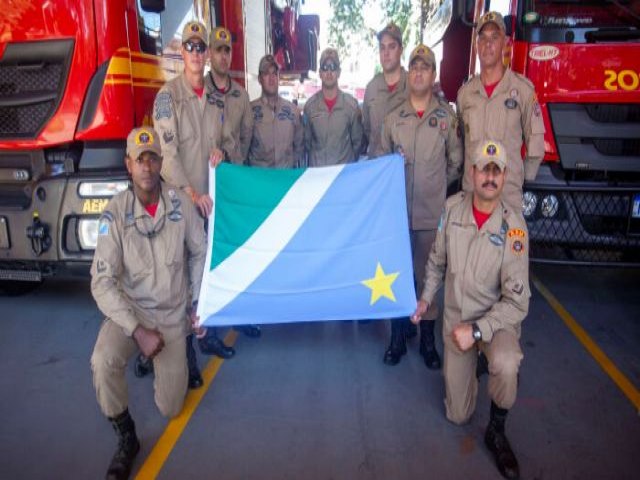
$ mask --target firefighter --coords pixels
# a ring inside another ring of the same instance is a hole
[[[209,100],[223,110],[222,133],[222,150],[226,161],[237,164],[246,164],[253,128],[253,117],[248,95],[245,89],[236,82],[232,80],[229,74],[232,56],[232,40],[230,31],[224,27],[218,26],[210,34],[210,55],[211,69],[205,79],[207,90],[212,92]],[[199,340],[200,349],[204,353],[218,355],[220,342],[215,333],[215,328],[208,328],[205,336]],[[256,325],[242,325],[233,328],[242,332],[247,336],[256,338],[261,335],[260,327]]]
[[[434,240],[439,219],[445,201],[447,185],[458,179],[463,161],[461,141],[457,133],[457,120],[454,112],[447,102],[432,93],[436,74],[436,62],[434,52],[424,45],[418,45],[410,55],[408,79],[409,96],[400,106],[385,117],[378,154],[397,152],[404,156],[407,202],[415,281],[419,292],[423,287],[423,271]],[[434,342],[434,325],[439,311],[434,303],[420,323],[420,352],[428,369],[441,369],[441,361]],[[391,342],[384,356],[384,363],[395,366],[406,352],[406,337],[408,330],[408,319],[394,319],[391,323]]]
[[[445,397],[446,417],[455,424],[466,424],[475,409],[478,386],[476,367],[479,351],[483,351],[488,361],[488,392],[491,399],[490,420],[485,433],[485,443],[494,456],[499,471],[507,478],[519,478],[519,466],[505,433],[505,424],[508,412],[516,400],[519,366],[523,356],[519,343],[521,324],[528,312],[530,293],[528,277],[528,234],[523,217],[500,198],[510,172],[506,148],[497,141],[480,142],[471,160],[472,192],[461,192],[449,198],[439,224],[435,243],[427,264],[425,286],[411,321],[418,322],[431,307],[444,278],[445,288],[444,323],[443,328]]]
[[[321,90],[312,96],[306,103],[304,109],[305,149],[308,156],[308,166],[320,166],[340,164],[354,162],[359,158],[363,145],[363,136],[362,115],[356,99],[352,96],[340,90],[338,83],[340,75],[340,63],[337,50],[328,47],[322,53],[320,59],[320,75],[322,86]]]
[[[184,70],[181,75],[165,84],[158,93],[155,100],[153,118],[155,127],[159,133],[164,159],[161,173],[165,181],[184,190],[203,216],[207,218],[212,210],[212,201],[208,193],[208,159],[222,159],[222,118],[223,112],[211,98],[212,90],[204,85],[204,72],[208,47],[208,34],[205,26],[198,22],[188,22],[183,29],[181,53],[184,63]],[[189,384],[190,388],[199,388],[203,382],[198,367],[191,334],[187,339],[187,353],[190,375]],[[234,350],[226,346],[218,337],[209,339],[210,352],[226,359],[233,355]],[[135,374],[142,377],[151,371],[152,365],[141,356],[135,362]]]
[[[458,110],[464,130],[465,148],[465,171],[463,179],[463,189],[470,193],[473,188],[471,173],[471,156],[482,139],[491,138],[499,141],[505,146],[509,167],[509,173],[504,190],[505,201],[516,211],[522,212],[522,188],[524,180],[531,181],[535,179],[541,161],[544,155],[544,126],[540,109],[532,83],[525,77],[514,72],[503,64],[503,51],[506,45],[505,24],[502,16],[496,12],[487,12],[479,21],[477,31],[478,56],[480,61],[480,73],[459,89],[457,100]],[[521,151],[524,140],[526,148],[526,156],[523,164]]]
[[[375,75],[366,87],[362,111],[363,115],[363,125],[365,137],[368,142],[367,153],[371,157],[380,149],[380,141],[384,119],[389,113],[401,105],[408,97],[407,78],[407,73],[400,63],[403,50],[402,32],[397,25],[391,23],[378,33],[380,63],[382,67],[382,72]]]
[[[253,118],[248,95],[245,89],[236,82],[232,80],[229,73],[232,59],[232,40],[230,31],[226,27],[218,26],[211,32],[210,43],[210,55],[211,69],[205,80],[208,89],[212,91],[212,99],[218,106],[224,110],[222,148],[228,161],[238,164],[246,163],[251,140]]]
[[[291,168],[301,165],[303,150],[303,130],[299,111],[296,105],[284,99],[278,95],[279,81],[279,67],[272,55],[266,55],[260,60],[258,79],[262,88],[261,97],[251,102],[251,106],[253,114],[253,133],[248,158],[249,165],[253,166]]]
[[[185,337],[190,330],[189,311],[192,323],[197,320],[193,315],[196,297],[189,292],[199,292],[206,255],[206,243],[203,224],[185,191],[160,181],[162,162],[159,134],[151,128],[145,127],[132,130],[127,139],[126,166],[132,180],[132,188],[117,195],[110,201],[100,219],[97,245],[91,269],[91,291],[99,308],[106,318],[100,329],[91,359],[94,386],[101,411],[108,417],[119,439],[118,447],[108,469],[107,478],[127,479],[134,460],[140,448],[133,421],[128,411],[128,399],[125,372],[127,363],[138,349],[153,362],[155,373],[154,388],[156,405],[165,417],[174,417],[181,412],[188,384],[188,369],[185,354]]]

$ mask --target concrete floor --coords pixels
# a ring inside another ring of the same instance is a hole
[[[328,323],[266,326],[259,340],[238,336],[236,358],[225,361],[158,475],[163,479],[215,478],[220,479],[485,479],[500,478],[482,440],[489,407],[484,377],[476,413],[468,426],[456,427],[444,419],[442,376],[426,369],[418,352],[418,339],[411,340],[408,354],[396,368],[381,363],[389,332],[387,323],[332,322]],[[92,301],[86,280],[48,282],[31,294],[17,298],[0,296],[0,471],[3,478],[38,479],[102,479],[115,445],[115,436],[97,408],[88,362],[102,317]],[[535,288],[529,315],[523,327],[522,347],[524,352],[519,397],[506,427],[525,479],[635,479],[640,468],[640,419],[635,408],[577,340]],[[536,266],[533,271],[634,385],[640,388],[640,271]],[[135,466],[139,469],[167,425],[153,404],[152,379],[137,379],[130,373],[131,408],[143,446]]]

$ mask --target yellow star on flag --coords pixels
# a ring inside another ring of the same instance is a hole
[[[395,302],[396,300],[395,296],[391,287],[393,283],[400,273],[398,272],[387,274],[386,275],[380,263],[378,261],[374,277],[360,282],[371,289],[371,294],[370,305],[375,304],[381,297],[385,297]]]

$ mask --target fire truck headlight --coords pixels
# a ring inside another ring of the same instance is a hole
[[[78,237],[80,245],[83,250],[95,250],[97,243],[99,220],[98,218],[80,218],[78,225]]]
[[[129,182],[125,180],[120,181],[106,182],[81,182],[78,189],[78,193],[80,197],[111,197],[125,190],[129,187]]]
[[[548,218],[552,218],[557,214],[559,207],[559,201],[555,195],[550,194],[544,197],[541,202],[541,213],[544,217]]]
[[[523,214],[526,218],[532,216],[535,211],[537,204],[538,200],[536,194],[532,193],[533,192],[525,191],[523,197]]]

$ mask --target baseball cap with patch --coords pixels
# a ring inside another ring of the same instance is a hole
[[[222,46],[227,46],[225,47],[231,48],[232,39],[230,31],[226,28],[221,26],[217,26],[211,33],[210,45],[212,49],[216,49]]]
[[[321,67],[330,60],[334,62],[334,63],[339,69],[340,63],[338,51],[336,49],[329,47],[324,50],[321,55],[319,65]]]
[[[183,29],[182,34],[182,44],[193,38],[197,38],[202,41],[206,45],[208,45],[208,36],[206,28],[202,23],[196,21],[192,21],[187,23]]]
[[[412,52],[410,56],[409,64],[411,65],[416,58],[420,58],[426,63],[435,67],[436,65],[435,54],[430,48],[423,44],[419,44]]]
[[[477,26],[477,32],[480,33],[486,24],[493,23],[504,33],[506,32],[506,28],[503,16],[499,12],[493,11],[489,11],[484,14],[480,19]]]
[[[377,33],[377,38],[380,43],[384,35],[388,35],[392,38],[396,40],[402,48],[403,41],[402,43],[402,33],[399,27],[395,23],[391,22],[383,29]]]
[[[137,159],[143,152],[151,152],[161,156],[161,149],[157,132],[152,127],[140,127],[132,130],[127,137],[127,145],[126,154],[132,159]]]
[[[274,66],[277,73],[279,69],[279,66],[276,61],[272,54],[268,54],[264,56],[260,59],[259,66],[259,70],[258,68],[259,73],[264,73],[268,71],[269,67]]]
[[[495,141],[489,140],[481,143],[478,148],[474,157],[473,162],[477,169],[482,170],[490,163],[495,163],[501,171],[505,170],[507,161],[506,152],[502,144]]]

